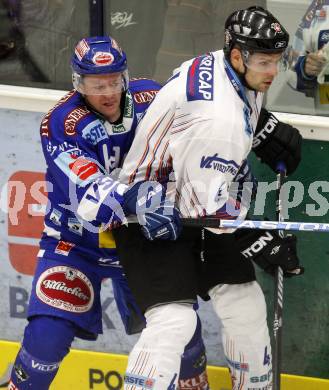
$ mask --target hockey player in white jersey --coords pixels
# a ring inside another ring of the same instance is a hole
[[[235,12],[226,20],[224,50],[209,53],[184,63],[157,95],[138,127],[136,137],[123,165],[120,181],[127,183],[152,179],[164,183],[183,216],[198,218],[208,215],[230,218],[243,217],[248,209],[238,198],[230,198],[232,183],[241,184],[253,180],[246,159],[253,145],[258,156],[274,169],[277,161],[284,160],[290,173],[295,170],[300,159],[300,137],[296,129],[276,123],[267,134],[256,126],[258,122],[266,126],[270,114],[261,109],[263,96],[270,86],[283,60],[283,52],[288,44],[289,36],[276,18],[263,8],[253,7]],[[251,246],[262,233],[238,238],[236,234],[217,234],[206,229],[185,227],[176,241],[146,240],[134,224],[113,230],[121,261],[130,287],[147,320],[147,326],[130,354],[125,379],[125,390],[139,389],[176,390],[181,354],[193,335],[197,322],[193,307],[198,295],[206,300],[210,298],[223,326],[223,342],[234,390],[271,389],[271,348],[266,319],[266,307],[263,294],[255,279],[254,268],[250,259],[243,258],[240,251]],[[282,239],[272,232],[271,240],[262,251],[249,257],[271,273],[279,264],[287,275],[303,273],[296,254],[296,241],[294,237]],[[271,252],[275,245],[279,251]],[[286,132],[290,137],[281,136]]]

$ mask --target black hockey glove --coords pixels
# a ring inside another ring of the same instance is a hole
[[[245,258],[252,260],[269,274],[274,275],[277,267],[280,266],[284,272],[284,276],[288,277],[300,275],[304,273],[304,268],[300,266],[298,256],[297,258],[296,243],[297,239],[295,235],[288,235],[282,239],[277,232],[273,230],[265,231],[258,230],[244,231],[241,230],[235,233],[240,251]]]
[[[297,168],[301,159],[301,153],[302,137],[297,129],[288,124],[279,121],[273,114],[269,113],[266,109],[262,108],[253,140],[253,149],[256,154],[261,160],[263,162],[270,166],[272,170],[276,172],[278,163],[280,162],[284,163],[287,169],[287,174],[293,173]]]

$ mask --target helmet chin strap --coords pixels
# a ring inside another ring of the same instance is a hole
[[[249,85],[246,79],[246,76],[248,69],[245,64],[244,67],[244,72],[242,73],[237,70],[235,70],[236,74],[238,75],[239,79],[244,86],[250,90],[258,92],[254,89],[254,88]]]

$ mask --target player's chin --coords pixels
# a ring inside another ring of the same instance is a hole
[[[264,82],[260,84],[258,90],[260,92],[267,92],[270,87],[272,83],[273,82]]]
[[[113,115],[118,109],[119,108],[114,105],[102,105],[101,109],[103,114],[106,115]]]

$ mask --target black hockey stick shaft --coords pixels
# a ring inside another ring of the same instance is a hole
[[[275,273],[274,302],[274,312],[273,331],[274,335],[273,356],[273,390],[281,390],[281,382],[282,350],[282,329],[283,307],[283,272],[282,267],[278,266]],[[283,212],[283,206],[281,196],[281,190],[284,178],[286,175],[286,171],[284,166],[278,167],[276,195],[276,212],[277,220],[280,222],[284,221]],[[282,238],[284,235],[283,230],[279,230],[279,234]]]

